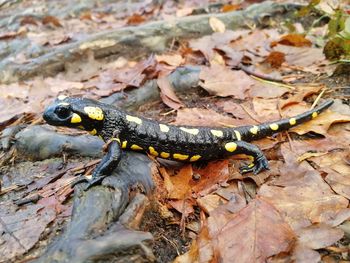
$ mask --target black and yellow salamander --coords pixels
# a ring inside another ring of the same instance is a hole
[[[206,161],[236,154],[245,154],[252,157],[253,162],[240,168],[241,173],[252,172],[256,174],[263,170],[268,169],[268,162],[262,151],[256,146],[248,142],[259,139],[290,128],[314,118],[324,110],[331,106],[334,101],[327,101],[314,109],[291,118],[256,125],[242,126],[234,128],[199,127],[189,126],[177,126],[161,123],[124,112],[111,105],[104,104],[94,100],[83,98],[66,97],[61,95],[45,110],[43,117],[50,125],[70,127],[87,130],[93,135],[99,135],[108,145],[108,152],[94,171],[88,185],[98,184],[104,177],[109,175],[117,166],[120,160],[122,149],[145,152],[156,157],[184,162]]]

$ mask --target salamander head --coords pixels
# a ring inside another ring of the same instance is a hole
[[[102,129],[105,117],[105,113],[99,102],[90,99],[82,98],[78,98],[68,97],[61,95],[50,105],[46,108],[43,117],[46,122],[51,125],[58,126],[63,126],[87,130],[94,135],[98,133]]]

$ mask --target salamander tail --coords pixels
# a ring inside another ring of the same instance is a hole
[[[295,126],[316,118],[319,114],[328,108],[333,104],[333,100],[328,100],[316,108],[315,108],[293,117],[279,120],[278,121],[270,122],[259,125],[245,126],[234,129],[235,133],[239,133],[241,137],[240,139],[248,142],[254,140],[260,139],[265,137],[270,136],[277,132],[284,131]]]

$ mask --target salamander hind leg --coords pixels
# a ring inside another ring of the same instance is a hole
[[[243,173],[254,172],[252,173],[257,174],[260,172],[264,170],[268,170],[269,168],[268,161],[267,159],[261,150],[255,145],[242,141],[235,141],[233,142],[229,142],[225,144],[225,149],[228,153],[237,154],[245,154],[249,156],[252,156],[253,160],[250,164],[240,167],[240,171],[243,175]]]

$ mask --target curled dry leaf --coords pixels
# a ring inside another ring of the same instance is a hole
[[[162,100],[165,104],[171,108],[175,109],[179,109],[180,107],[184,106],[180,100],[175,93],[173,88],[168,78],[169,77],[161,77],[157,79],[157,83],[160,90],[161,91],[160,96]]]

